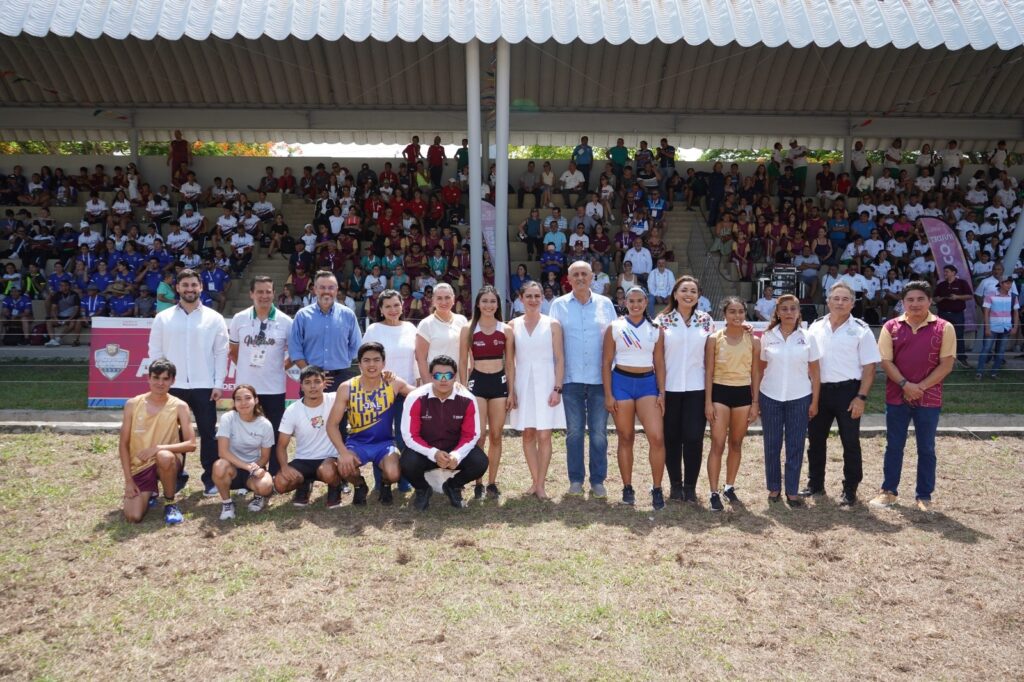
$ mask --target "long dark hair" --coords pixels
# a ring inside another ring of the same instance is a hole
[[[675,294],[683,283],[692,282],[698,289],[698,299],[701,291],[699,282],[695,277],[688,275],[681,275],[676,281],[672,289],[665,308],[662,310],[661,315],[667,315],[673,311],[678,309],[678,303],[675,298]],[[694,312],[696,312],[699,303],[699,299],[690,314],[691,319]]]
[[[232,393],[232,404],[237,394],[241,390],[246,390],[250,392],[256,402],[254,406],[254,417],[260,417],[264,416],[264,411],[260,402],[257,391],[252,385],[246,384],[238,384]],[[231,410],[237,411],[233,403]]]
[[[481,316],[479,303],[483,295],[488,294],[493,294],[497,301],[497,306],[495,312],[495,317],[498,321],[502,321],[502,303],[500,295],[494,286],[490,285],[485,285],[480,288],[475,298],[472,318],[470,324],[470,329],[474,330]]]

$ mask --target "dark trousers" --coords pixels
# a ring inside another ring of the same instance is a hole
[[[849,496],[854,496],[863,477],[862,466],[862,456],[859,431],[861,420],[852,418],[848,408],[852,400],[856,397],[860,384],[859,379],[836,383],[822,383],[820,392],[818,413],[810,422],[808,427],[809,441],[807,454],[808,464],[808,487],[814,490],[824,490],[825,479],[827,438],[833,422],[837,420],[839,434],[843,450],[844,472],[843,489]]]
[[[534,199],[534,207],[539,208],[543,191],[540,189],[528,190],[521,187],[517,189],[517,208],[523,208],[524,200],[524,196],[528,193],[533,195]]]
[[[681,486],[694,489],[701,470],[703,441],[706,424],[704,409],[705,401],[705,390],[680,392],[666,392],[664,422],[664,435],[666,451],[666,467],[671,487]]]
[[[537,237],[527,236],[526,240],[528,257],[531,260],[540,258],[544,251],[544,246],[541,238]]]
[[[794,498],[799,492],[799,479],[803,461],[805,440],[808,427],[808,412],[812,397],[810,394],[801,398],[788,401],[777,401],[761,393],[759,401],[761,416],[763,437],[766,487],[769,492],[780,492],[782,488],[783,473],[779,463],[784,443],[785,447],[785,493]]]
[[[939,311],[938,316],[954,326],[956,337],[956,358],[962,362],[966,362],[966,348],[964,336],[965,330],[964,324],[965,316],[965,312],[951,312]]]
[[[424,490],[430,487],[425,478],[427,472],[438,468],[437,464],[426,457],[410,448],[406,448],[401,455],[400,463],[403,476],[409,481],[416,490]],[[451,479],[451,484],[458,488],[462,488],[468,483],[480,478],[487,470],[489,461],[486,454],[478,447],[474,447],[459,464],[457,472]]]
[[[274,432],[274,445],[271,449],[271,454],[268,469],[272,476],[276,476],[280,468],[276,453],[276,445],[278,441],[278,429],[285,410],[286,399],[285,394],[278,394],[268,395],[264,394],[259,396],[259,402],[263,409],[265,417],[271,422]]]
[[[580,171],[584,178],[584,183],[582,188],[585,193],[588,193],[590,188],[590,176],[592,168],[592,164],[590,165],[578,165],[577,168]]]
[[[433,187],[437,190],[441,189],[444,166],[440,165],[441,166],[429,166],[429,171],[430,177]]]
[[[724,197],[720,196],[714,196],[709,194],[707,197],[707,210],[708,214],[707,219],[707,225],[714,228],[717,224],[719,217],[721,205]]]
[[[170,393],[188,404],[195,420],[200,440],[200,461],[203,469],[202,480],[205,489],[213,487],[212,472],[213,463],[218,459],[218,448],[215,437],[217,424],[216,403],[210,399],[212,388],[203,388],[183,389],[171,388]]]
[[[346,368],[333,370],[326,370],[326,374],[331,380],[330,386],[324,389],[324,393],[336,393],[339,386],[346,381],[356,376],[357,371],[350,367]]]

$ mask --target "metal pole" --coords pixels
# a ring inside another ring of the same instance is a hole
[[[842,171],[849,173],[851,176],[851,180],[855,185],[857,178],[852,177],[852,173],[851,156],[853,145],[852,139],[848,136],[843,139],[843,156]]]
[[[495,283],[502,300],[507,303],[509,299],[509,284],[508,207],[509,195],[507,190],[509,183],[508,153],[510,108],[510,46],[506,40],[498,39],[497,46],[496,75],[495,81],[496,95],[496,115],[495,120],[496,142],[495,160],[496,166],[495,197],[495,208],[496,224],[494,264],[495,268]]]
[[[483,284],[483,240],[481,220],[481,204],[482,199],[481,186],[482,179],[481,164],[481,131],[479,42],[475,38],[466,44],[466,94],[468,138],[469,144],[469,220],[471,255],[471,292],[474,296]]]
[[[133,163],[138,167],[139,163],[139,136],[138,129],[133,127],[130,131],[129,144],[129,155]]]

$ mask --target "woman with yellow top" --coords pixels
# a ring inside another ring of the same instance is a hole
[[[742,443],[749,425],[758,418],[758,397],[761,374],[759,342],[745,325],[746,307],[739,297],[729,296],[723,302],[725,326],[707,338],[705,349],[705,415],[711,425],[711,444],[707,468],[711,492],[710,505],[713,512],[723,511],[722,494],[733,504],[739,503],[734,487],[742,454]],[[728,437],[728,455],[726,469],[726,484],[720,496],[718,488],[722,459]]]

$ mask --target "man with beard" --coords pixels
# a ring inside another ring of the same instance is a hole
[[[214,310],[202,305],[200,298],[202,283],[198,273],[190,268],[179,271],[176,288],[179,298],[177,304],[157,314],[150,331],[148,357],[152,361],[163,358],[172,362],[177,368],[176,382],[170,393],[188,404],[194,416],[200,437],[200,456],[203,469],[202,479],[205,495],[211,497],[218,494],[212,478],[212,466],[218,458],[218,447],[215,437],[217,416],[216,401],[220,399],[227,367],[228,347],[228,330],[223,317]],[[179,478],[179,487],[184,485],[188,475],[182,474]]]

